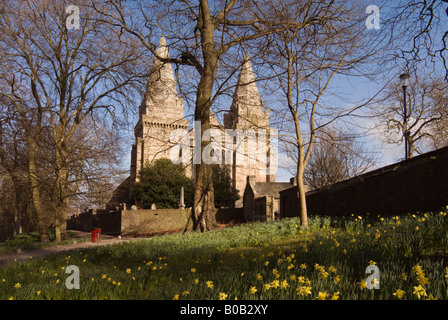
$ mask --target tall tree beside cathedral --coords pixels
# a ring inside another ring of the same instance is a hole
[[[347,107],[347,102],[335,103],[338,94],[331,91],[334,80],[340,76],[345,77],[367,75],[366,67],[373,62],[376,54],[381,51],[381,46],[376,47],[381,38],[366,27],[365,7],[360,7],[356,2],[341,0],[327,1],[303,1],[279,0],[274,2],[262,1],[263,5],[270,7],[274,20],[279,21],[274,35],[268,39],[270,45],[266,46],[265,59],[269,68],[276,78],[272,82],[284,103],[278,114],[286,115],[289,136],[285,135],[287,142],[296,153],[296,161],[297,195],[299,203],[301,222],[304,227],[308,225],[307,207],[305,194],[306,190],[304,179],[305,170],[315,144],[317,135],[330,125],[337,124],[361,107],[362,103]],[[296,21],[302,21],[301,27],[296,27]]]
[[[150,2],[141,0],[129,2],[109,1],[106,9],[101,12],[104,16],[113,20],[113,25],[119,25],[123,31],[133,35],[161,62],[177,64],[179,71],[188,73],[190,82],[188,88],[194,97],[194,120],[201,124],[197,131],[204,132],[211,128],[211,108],[218,97],[223,94],[223,87],[229,87],[229,80],[244,60],[241,50],[244,46],[265,35],[275,32],[270,17],[267,21],[263,8],[258,6],[256,1],[249,0],[211,1],[204,0],[189,1]],[[202,231],[213,230],[215,218],[213,171],[211,166],[202,161],[201,156],[210,141],[201,140],[201,146],[195,150],[193,157],[194,161],[195,187],[194,203],[192,213],[193,229]],[[168,57],[158,54],[154,36],[161,31],[173,44],[171,48],[175,55]],[[187,72],[182,67],[192,70]]]

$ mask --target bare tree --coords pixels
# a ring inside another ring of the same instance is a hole
[[[390,20],[390,32],[396,32],[397,28],[405,31],[403,39],[406,41],[395,51],[396,56],[406,61],[406,69],[410,68],[415,64],[420,64],[424,62],[426,67],[437,69],[440,68],[440,62],[445,71],[445,80],[448,80],[448,27],[448,3],[444,0],[405,0],[392,3],[392,16]]]
[[[304,172],[304,183],[308,186],[308,190],[319,189],[363,173],[372,167],[375,163],[375,153],[367,147],[366,142],[360,140],[356,134],[347,134],[338,129],[333,127],[329,127],[324,129],[316,135],[316,140]]]
[[[413,157],[415,153],[420,154],[432,149],[444,146],[448,143],[444,130],[448,123],[448,97],[447,90],[448,86],[441,77],[433,79],[424,73],[418,76],[415,75],[411,77],[409,85],[404,93],[398,82],[388,87],[384,94],[384,98],[378,104],[373,113],[377,118],[376,125],[381,135],[386,143],[397,144],[402,144],[405,136],[407,136],[409,152],[409,157]],[[406,106],[404,106],[404,94],[406,94]]]
[[[376,41],[366,33],[364,8],[359,8],[354,2],[340,1],[309,1],[299,2],[286,0],[263,4],[268,7],[269,17],[278,23],[276,32],[268,38],[269,43],[266,61],[277,78],[275,84],[279,86],[278,94],[282,97],[286,111],[279,111],[283,114],[289,114],[290,131],[288,140],[295,146],[297,155],[297,180],[301,222],[303,226],[308,226],[305,192],[304,175],[306,166],[311,156],[318,132],[330,124],[335,123],[361,107],[362,103],[351,108],[332,106],[326,99],[331,92],[331,82],[338,75],[354,75],[369,74],[363,68],[378,51],[379,47],[375,49]],[[301,21],[301,26],[296,25],[295,21]],[[278,25],[282,26],[280,31]]]
[[[34,207],[36,211],[43,241],[47,238],[47,229],[49,221],[55,224],[56,240],[60,240],[63,232],[71,186],[70,161],[70,151],[81,123],[92,114],[117,121],[117,113],[125,115],[127,103],[132,97],[132,93],[129,89],[138,84],[140,79],[133,71],[145,60],[131,39],[119,34],[119,30],[114,30],[109,24],[101,23],[89,5],[91,1],[81,1],[78,5],[81,16],[79,28],[67,29],[69,14],[65,13],[69,3],[65,1],[47,0],[33,0],[25,2],[6,1],[0,16],[2,37],[0,39],[0,47],[2,63],[1,77],[5,82],[0,95],[11,104],[26,138],[28,172]],[[38,164],[46,143],[53,145],[53,158],[51,174],[40,169]],[[43,189],[42,179],[52,181],[48,195]]]
[[[157,4],[144,1],[127,2],[109,1],[109,7],[101,13],[108,19],[114,20],[113,24],[139,39],[155,58],[165,63],[175,63],[178,67],[178,72],[184,72],[183,66],[194,70],[194,74],[190,75],[191,85],[183,92],[191,92],[194,97],[194,120],[200,122],[201,133],[211,128],[210,118],[212,106],[229,85],[230,79],[243,62],[241,51],[253,41],[263,36],[285,29],[284,25],[276,24],[275,19],[264,12],[265,8],[257,1],[249,0],[211,1],[201,0],[195,1],[169,1]],[[214,193],[211,167],[202,161],[195,167],[195,195],[192,215],[193,229],[203,231],[212,229],[214,218]],[[174,53],[170,59],[157,54],[154,35],[158,34],[160,29],[168,40],[170,40],[170,49]],[[309,22],[291,21],[291,25],[299,27]],[[201,141],[201,154],[209,141]],[[235,59],[239,55],[241,60]]]
[[[27,174],[26,149],[22,132],[15,127],[16,119],[14,119],[14,114],[9,112],[11,110],[10,105],[3,101],[1,104],[0,119],[0,169],[2,173],[4,183],[3,185],[2,208],[13,216],[12,226],[13,224],[12,233],[13,237],[23,232],[23,218],[29,211],[29,182]]]

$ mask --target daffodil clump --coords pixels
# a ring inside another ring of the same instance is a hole
[[[294,299],[317,300],[382,299],[401,300],[448,299],[448,267],[442,257],[448,253],[448,218],[445,209],[439,212],[386,217],[380,215],[352,216],[337,218],[309,217],[309,228],[302,228],[297,218],[261,223],[250,223],[205,233],[191,233],[167,235],[108,246],[57,254],[49,257],[16,262],[0,267],[0,299],[6,300],[35,299],[159,299],[174,300],[197,299],[229,300],[240,299]],[[70,274],[65,272],[70,264],[79,267],[80,289],[67,289],[66,281]],[[370,265],[379,269],[379,279],[369,277],[366,269]],[[370,285],[379,286],[379,289],[369,289]]]

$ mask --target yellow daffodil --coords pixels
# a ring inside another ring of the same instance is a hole
[[[399,299],[401,299],[404,295],[405,293],[406,292],[400,289],[396,289],[398,290],[394,293],[392,294]]]
[[[364,280],[359,283],[359,288],[362,290],[366,289],[367,285],[366,286],[366,281]]]
[[[328,294],[328,293],[324,291],[325,292],[319,292],[317,298],[319,300],[325,300],[327,298]]]
[[[416,294],[419,299],[423,296],[427,296],[426,291],[426,289],[421,286],[423,285],[418,285],[420,286],[414,286],[414,290],[413,293],[415,296]]]
[[[213,286],[213,281],[207,281],[206,284],[207,287],[211,289],[212,289],[214,285]]]
[[[301,286],[296,289],[298,295],[303,295],[301,296],[310,295],[311,293],[311,287],[305,286]]]
[[[335,292],[335,294],[334,292],[331,298],[331,300],[338,300],[339,298],[339,292]]]
[[[420,285],[426,285],[428,283],[429,279],[426,277],[419,277],[418,280],[417,280]]]
[[[249,291],[251,294],[255,294],[257,291],[256,287],[252,286],[249,290]]]
[[[225,300],[226,299],[228,295],[223,292],[220,292],[219,295],[219,300]]]
[[[279,280],[274,280],[270,283],[271,287],[276,288],[277,288],[281,285],[280,284]]]
[[[177,294],[175,294],[173,298],[173,300],[179,300],[179,295]]]

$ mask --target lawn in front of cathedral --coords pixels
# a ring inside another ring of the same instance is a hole
[[[352,216],[344,218],[309,217],[309,228],[301,228],[298,218],[262,223],[250,223],[210,232],[167,235],[79,251],[73,251],[42,258],[19,262],[0,267],[0,299],[162,299],[166,300],[199,299],[225,300],[270,299],[417,299],[448,299],[448,271],[447,264],[448,242],[448,224],[447,209],[437,212],[392,217]],[[78,266],[79,289],[74,288],[74,274],[69,266]]]

